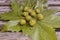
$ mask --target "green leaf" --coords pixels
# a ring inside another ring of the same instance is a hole
[[[53,14],[47,17],[47,18],[42,21],[42,22],[52,26],[54,28],[60,28],[60,16],[55,15],[57,14]]]
[[[52,15],[53,13],[54,15],[57,11],[58,10],[49,9],[45,9],[47,10],[43,10],[42,13],[44,15],[44,19]]]
[[[18,11],[20,8],[20,6],[17,0],[12,0],[10,4],[12,9],[13,12],[14,10],[14,13],[18,13]]]
[[[8,13],[0,14],[0,17],[4,20],[17,20],[21,18],[16,14],[15,14],[12,12],[6,12]]]
[[[7,22],[6,26],[10,26],[9,27],[17,25],[19,22],[19,20],[13,20],[15,21],[11,21]]]
[[[17,0],[12,0],[11,4],[12,10],[12,11],[4,13],[5,14],[0,14],[0,17],[4,20],[17,20],[21,18],[22,10],[21,5],[19,5]]]
[[[12,12],[18,16],[20,17],[22,13],[23,7],[24,6],[19,3],[18,4],[18,0],[12,0],[10,4],[12,9]]]
[[[19,27],[22,27],[18,24],[19,22],[19,20],[14,20],[16,21],[10,21],[7,23],[6,24],[1,31],[3,32],[4,31],[10,31],[15,32],[13,31],[18,32],[22,29]]]
[[[32,39],[33,40],[40,40],[39,37],[40,39],[40,34],[39,36],[40,31],[39,27],[36,27],[40,25],[37,25],[33,27],[25,25],[22,29],[23,33],[24,34],[25,34],[31,37]]]
[[[40,39],[43,40],[57,40],[56,34],[54,29],[49,25],[44,23],[39,23],[40,27],[41,25],[40,29],[40,33],[39,36],[40,34]]]
[[[43,23],[40,23],[38,24],[33,27],[28,26],[26,25],[22,27],[23,34],[26,34],[32,38],[32,40],[57,40],[55,30],[48,25]]]

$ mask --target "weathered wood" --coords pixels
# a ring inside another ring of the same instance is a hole
[[[24,35],[20,32],[21,33],[15,33],[11,32],[13,33],[7,32],[3,32],[5,33],[0,33],[0,40],[31,40],[31,39],[28,35]]]
[[[60,1],[58,0],[49,0],[48,3],[48,8],[55,9],[59,11],[60,11]]]
[[[6,12],[11,10],[9,6],[0,6],[0,12]]]
[[[58,40],[60,40],[60,32],[56,32]]]
[[[52,4],[59,5],[60,5],[60,1],[48,1],[48,4],[54,5]]]
[[[7,22],[0,21],[0,25],[3,25]]]
[[[54,9],[58,11],[60,11],[60,6],[51,6],[47,7],[50,9]]]
[[[10,1],[11,0],[0,0],[0,5],[9,5]]]
[[[60,1],[60,0],[47,0],[50,1]]]

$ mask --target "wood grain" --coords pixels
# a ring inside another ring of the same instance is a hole
[[[52,4],[59,5],[60,5],[60,1],[48,1],[48,4],[54,5]]]
[[[10,1],[11,0],[0,0],[0,5],[9,5]]]
[[[0,12],[7,12],[11,10],[9,6],[0,6]]]
[[[19,33],[15,33],[11,32],[13,33],[5,32],[4,33],[0,33],[0,40],[31,40],[29,36],[27,35],[23,35],[20,31]]]
[[[58,40],[60,40],[60,32],[56,32]]]
[[[0,40],[22,40],[28,39],[29,40],[29,39],[32,40],[30,38],[20,33],[7,33],[3,32],[5,33],[0,33]],[[0,0],[0,13],[2,13],[6,12],[11,11],[11,9],[9,5],[10,5],[10,1],[12,0]],[[47,7],[50,9],[55,9],[59,11],[60,11],[60,0],[49,0],[48,3],[49,6]],[[6,22],[7,21],[3,21],[1,18],[0,21],[0,30],[2,27]],[[56,32],[58,40],[60,40],[60,32]],[[57,12],[56,15],[60,16],[60,12]],[[12,36],[13,34],[13,38]],[[8,36],[7,37],[7,35],[8,35]],[[9,39],[7,39],[7,38],[8,38]]]

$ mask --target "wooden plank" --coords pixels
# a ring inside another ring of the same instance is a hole
[[[10,1],[11,0],[0,0],[0,5],[9,5]]]
[[[0,21],[0,25],[2,25],[6,24],[6,22]]]
[[[60,40],[60,32],[56,32],[58,40]]]
[[[8,6],[0,6],[0,11],[5,12],[10,11],[10,7]]]
[[[47,0],[50,1],[60,1],[60,0]]]
[[[60,11],[60,0],[49,0],[48,3],[48,8],[55,9],[59,11]]]
[[[0,40],[31,40],[30,37],[26,36],[28,35],[24,35],[20,32],[21,33],[15,33],[3,32],[5,33],[0,33]]]
[[[53,5],[53,4],[58,5],[60,5],[60,1],[48,1],[48,4]]]
[[[8,6],[0,6],[0,13],[2,13],[6,12],[11,11],[11,8]]]
[[[48,6],[48,9],[54,9],[58,11],[60,11],[60,6]]]

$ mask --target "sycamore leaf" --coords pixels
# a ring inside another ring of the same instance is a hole
[[[39,36],[40,31],[39,27],[36,27],[39,25],[37,25],[33,27],[25,25],[26,26],[22,27],[23,34],[25,34],[31,37],[32,39],[33,40],[40,40],[39,37],[40,39],[40,34]]]
[[[19,4],[17,0],[12,0],[10,4],[12,9],[12,12],[18,16],[21,17],[23,6],[22,4],[21,6],[20,2]]]
[[[5,14],[0,14],[0,17],[4,20],[17,20],[21,18],[22,10],[21,6],[18,4],[17,0],[12,0],[11,4],[12,10],[12,11],[4,13]]]
[[[43,10],[42,13],[44,15],[44,19],[50,16],[51,15],[56,13],[57,11],[58,10],[49,9],[45,9],[47,10]]]
[[[23,33],[29,35],[32,39],[33,40],[57,40],[55,32],[55,30],[48,25],[43,23],[40,23],[38,24],[33,27],[28,26],[26,25],[23,27],[22,28]]]
[[[18,13],[18,11],[20,8],[20,6],[17,0],[11,0],[11,3],[10,4],[12,8],[12,11],[14,11],[14,13]]]
[[[3,26],[3,28],[0,32],[10,31],[14,32],[18,32],[22,29],[20,28],[21,26],[20,25],[16,25],[11,27],[7,26]]]
[[[15,30],[15,32],[19,32],[21,29],[19,24],[18,26],[19,20],[14,20],[16,21],[10,21],[7,23],[6,24],[1,31],[10,31],[14,32]]]
[[[40,34],[40,39],[43,40],[57,40],[56,34],[54,29],[49,25],[41,22],[41,23],[38,24],[41,26],[40,29],[40,33],[39,36]]]
[[[60,28],[60,16],[55,15],[57,14],[53,14],[49,16],[42,21],[43,22],[47,24],[52,26],[54,28]]]
[[[6,23],[6,26],[10,26],[9,27],[17,25],[19,22],[19,20],[14,20],[16,21],[10,21]]]
[[[1,19],[6,20],[17,20],[21,18],[16,14],[15,14],[12,12],[6,12],[8,13],[0,14]]]

